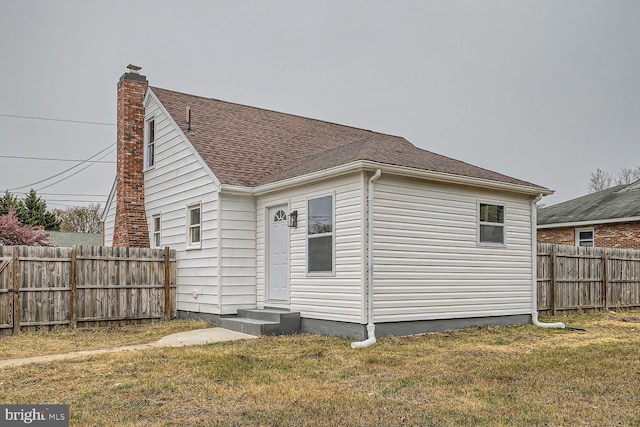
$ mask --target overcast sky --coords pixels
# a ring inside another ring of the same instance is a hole
[[[0,156],[41,157],[70,160],[98,159],[115,162],[116,83],[129,63],[141,65],[150,85],[403,136],[419,147],[550,188],[557,193],[544,201],[548,205],[586,194],[590,173],[598,167],[616,174],[619,168],[640,165],[640,1],[539,0],[531,1],[172,1],[0,1]],[[79,162],[29,160],[0,157],[0,191],[11,189],[18,193],[34,188],[47,200],[49,209],[105,201],[115,178],[115,163],[94,163],[78,173],[86,164],[61,174]],[[93,123],[30,119],[7,116],[22,116]]]

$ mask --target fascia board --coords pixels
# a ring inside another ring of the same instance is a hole
[[[554,191],[542,187],[521,185],[494,181],[485,179],[469,177],[446,173],[422,170],[400,166],[396,166],[373,162],[365,161],[364,164],[369,164],[371,168],[380,168],[384,172],[404,176],[431,180],[445,183],[465,185],[470,186],[489,189],[514,192],[534,196],[545,195],[552,195]]]
[[[117,178],[114,178],[114,181],[111,189],[101,216],[101,219],[103,223],[105,222],[111,205],[112,204],[114,199],[115,199],[116,187]]]
[[[640,221],[640,215],[635,217],[612,218],[606,219],[592,220],[560,223],[556,223],[539,225],[536,227],[539,229],[565,228],[568,227],[580,227],[605,224],[616,223],[633,222]]]
[[[420,170],[406,167],[396,166],[376,162],[359,160],[342,165],[300,176],[258,186],[253,188],[227,185],[220,186],[222,191],[246,194],[261,195],[298,185],[303,185],[316,180],[333,177],[357,171],[381,169],[383,173],[429,180],[446,183],[470,186],[481,188],[512,192],[534,196],[554,194],[553,191],[545,188],[498,182],[489,180],[467,177],[451,174]]]

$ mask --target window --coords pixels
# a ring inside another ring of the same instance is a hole
[[[308,200],[307,249],[308,273],[333,273],[333,267],[334,228],[333,221],[333,196],[326,196]]]
[[[157,215],[152,217],[153,231],[153,247],[157,247],[156,248],[161,246],[161,235],[160,231],[161,227],[161,222],[160,215]]]
[[[201,211],[200,204],[196,206],[192,206],[188,208],[188,246],[199,246],[201,241]]]
[[[286,214],[284,210],[278,210],[274,216],[273,221],[274,222],[282,222],[287,220],[287,218]]]
[[[480,244],[501,245],[505,245],[505,208],[503,205],[493,204],[479,203],[479,222],[478,241]]]
[[[146,143],[146,164],[147,168],[152,168],[155,164],[155,123],[153,118],[147,122]]]
[[[576,246],[587,247],[594,247],[594,231],[593,227],[588,229],[575,229],[576,236],[575,241],[576,239]]]

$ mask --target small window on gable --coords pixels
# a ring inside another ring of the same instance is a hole
[[[505,245],[505,205],[483,203],[479,203],[478,214],[478,243],[485,245]]]
[[[157,247],[156,248],[161,246],[161,222],[160,215],[155,215],[157,216],[153,216],[152,220],[153,228],[152,227],[153,233],[153,247]]]
[[[576,232],[576,246],[585,247],[594,247],[594,228],[589,228],[587,229],[576,229],[575,234]]]
[[[149,168],[153,167],[155,164],[155,122],[153,118],[147,122],[146,143],[146,167]]]
[[[188,245],[193,247],[194,246],[200,246],[201,238],[201,209],[200,205],[197,205],[188,207]]]

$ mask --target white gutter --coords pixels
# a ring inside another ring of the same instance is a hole
[[[367,250],[368,270],[368,280],[367,299],[368,303],[367,316],[368,320],[367,329],[367,340],[356,342],[352,342],[350,346],[354,349],[359,348],[364,348],[372,345],[376,342],[375,331],[375,327],[373,315],[373,299],[374,297],[373,288],[373,204],[374,194],[373,189],[373,185],[376,180],[378,180],[382,173],[381,169],[377,169],[374,175],[369,179],[368,188],[368,206],[367,210],[368,216],[368,246]]]
[[[594,225],[616,223],[631,222],[640,221],[640,216],[635,216],[633,217],[612,218],[606,219],[592,220],[578,221],[574,222],[556,223],[538,225],[537,229],[547,229],[569,227],[580,227]]]
[[[532,244],[531,242],[532,272],[532,323],[536,326],[544,328],[554,328],[563,329],[565,328],[565,324],[561,322],[553,323],[542,323],[538,321],[537,300],[537,279],[536,275],[537,255],[537,202],[543,197],[542,193],[531,202],[531,235]]]
[[[243,194],[248,194],[256,196],[262,195],[299,185],[305,185],[316,180],[333,177],[344,174],[365,170],[380,170],[387,174],[430,180],[445,183],[471,186],[488,189],[507,191],[535,196],[539,194],[550,195],[553,191],[540,187],[501,182],[446,173],[430,171],[386,164],[364,160],[360,160],[299,176],[265,184],[255,187],[249,187],[221,184],[221,191]]]

